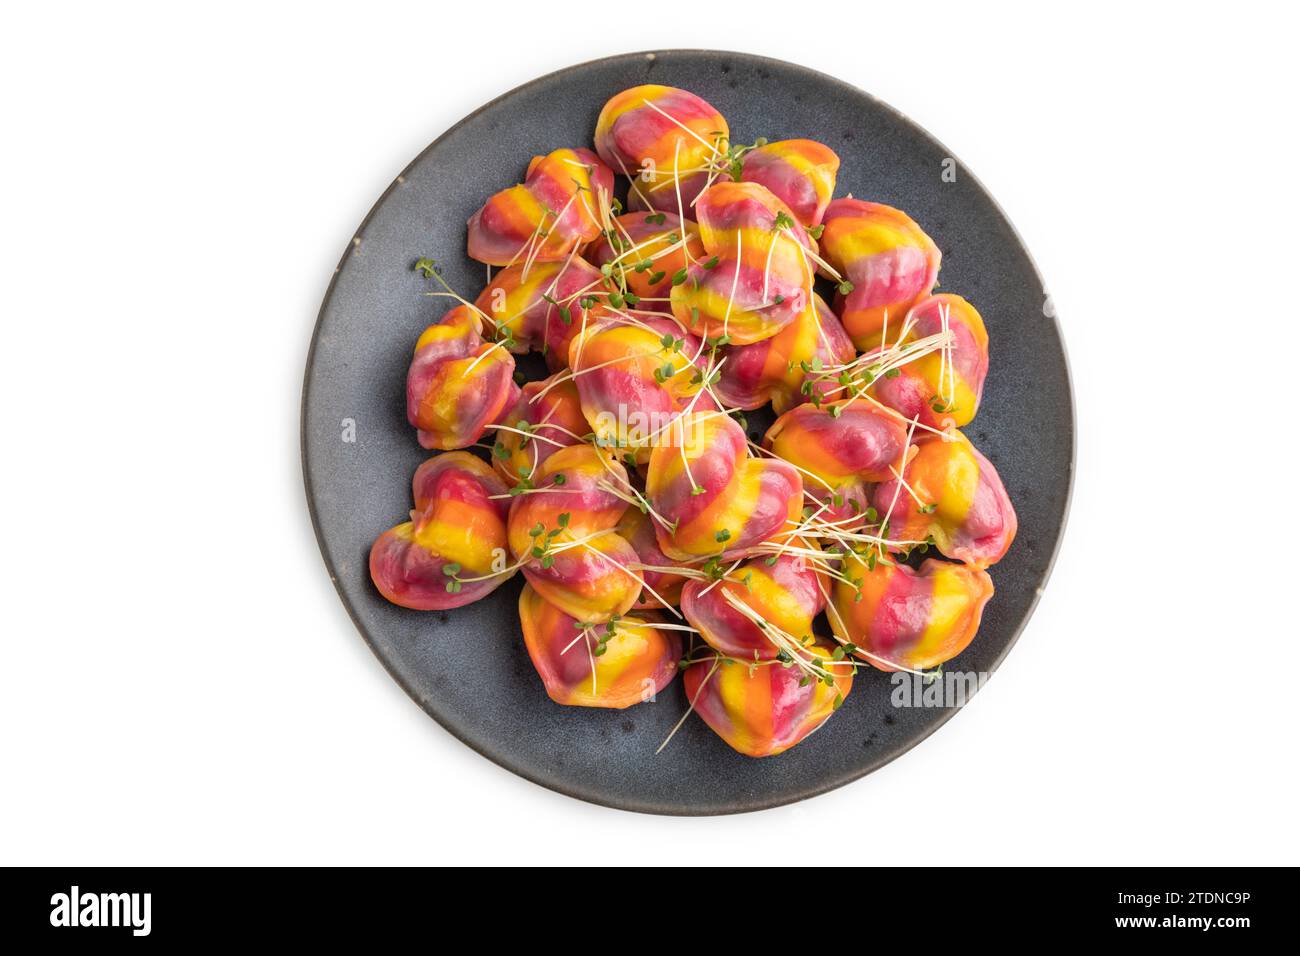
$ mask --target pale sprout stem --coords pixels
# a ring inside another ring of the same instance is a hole
[[[890,506],[881,520],[888,523],[892,526],[893,520],[893,514],[902,490],[903,483],[901,477],[895,487]],[[910,447],[917,419],[913,417],[912,424],[908,431],[904,445],[905,448]]]
[[[680,719],[673,727],[667,736],[655,751],[655,755],[659,754],[668,744],[694,710],[700,696],[704,690],[708,682],[716,671],[721,662],[721,656],[714,658],[713,666],[702,680],[691,699],[687,710]]]

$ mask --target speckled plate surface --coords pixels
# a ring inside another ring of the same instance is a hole
[[[945,669],[991,672],[1016,641],[1041,592],[1063,532],[1072,476],[1074,421],[1067,363],[1041,278],[1008,221],[972,175],[957,162],[955,182],[943,180],[949,151],[896,111],[849,85],[801,66],[743,54],[708,51],[672,51],[619,56],[573,67],[536,80],[491,102],[447,131],[400,174],[351,240],[324,300],[308,357],[302,408],[302,447],[307,496],[325,563],[358,629],[395,679],[429,715],[478,752],[534,782],[578,798],[629,810],[673,814],[713,814],[756,810],[810,797],[859,778],[915,746],[955,713],[952,709],[891,707],[889,675],[862,670],[843,708],[813,736],[783,755],[758,761],[735,753],[694,715],[658,757],[653,752],[687,707],[679,680],[653,701],[620,712],[561,707],[549,701],[523,647],[517,612],[519,576],[476,604],[448,612],[416,612],[392,606],[379,595],[368,578],[367,557],[373,538],[408,514],[411,474],[426,456],[405,418],[404,380],[414,341],[446,306],[421,294],[428,288],[411,266],[422,255],[438,259],[450,284],[472,299],[484,284],[484,268],[465,257],[465,221],[491,193],[520,181],[529,157],[564,146],[590,146],[597,113],[609,95],[647,81],[683,87],[705,97],[728,119],[735,142],[807,137],[829,144],[843,159],[835,195],[851,194],[902,208],[924,227],[942,249],[941,290],[961,293],[979,308],[990,332],[991,366],[980,414],[964,431],[998,468],[1019,515],[1019,534],[1007,557],[991,570],[996,589],[975,642]],[[355,423],[355,441],[346,441],[347,420]]]

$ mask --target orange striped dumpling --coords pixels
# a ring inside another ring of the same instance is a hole
[[[831,202],[825,213],[820,241],[822,257],[849,283],[837,298],[836,306],[844,326],[858,349],[864,351],[879,345],[887,323],[898,328],[910,308],[934,288],[940,267],[941,251],[919,225],[901,211],[885,205],[845,197]]]
[[[799,404],[815,398],[830,400],[839,387],[834,373],[826,371],[851,362],[855,357],[853,346],[838,319],[820,296],[814,295],[812,306],[803,310],[790,325],[774,336],[749,345],[724,347],[721,353],[724,357],[715,391],[726,406],[750,410],[759,408],[770,402],[778,415]]]
[[[558,261],[566,258],[574,248],[593,241],[601,231],[599,210],[613,189],[612,172],[588,149],[560,149],[547,155],[532,158],[524,182],[496,193],[468,220],[468,256],[493,266],[508,266],[518,263]]]
[[[821,407],[803,403],[778,418],[765,435],[764,445],[776,455],[800,469],[806,491],[826,506],[825,520],[836,522],[844,531],[855,530],[865,521],[867,513],[868,485],[889,479],[905,464],[908,447],[906,424],[889,411],[863,401],[849,401]]]
[[[976,634],[984,608],[994,591],[990,576],[983,570],[929,558],[917,570],[900,563],[879,561],[868,562],[856,555],[848,557],[844,575],[858,584],[836,581],[829,618],[836,637],[856,655],[881,670],[923,670],[939,666],[964,651]]]
[[[531,586],[546,600],[579,621],[604,623],[632,609],[642,591],[636,550],[615,530],[627,506],[628,484],[625,467],[609,453],[587,444],[576,444],[551,454],[529,481],[533,487],[517,495],[510,507],[507,532],[511,553],[523,563],[522,571]]]
[[[801,511],[803,486],[797,469],[782,460],[750,457],[744,430],[728,416],[719,412],[693,412],[680,416],[659,440],[650,456],[645,490],[652,507],[670,526],[655,525],[662,552],[677,560],[686,561],[718,555],[734,558],[748,555],[755,547],[790,530]]]
[[[605,104],[598,117],[594,140],[600,159],[631,180],[629,198],[633,208],[680,212],[688,210],[708,179],[710,167],[724,160],[729,129],[720,113],[699,96],[682,89],[653,84],[634,87],[616,94]]]
[[[431,458],[418,467],[413,480],[414,509],[409,520],[383,533],[373,544],[369,559],[370,577],[381,594],[392,603],[417,610],[443,610],[463,606],[484,597],[511,576],[507,561],[506,536],[507,497],[504,484],[485,463],[468,452],[454,451]]]
[[[982,569],[998,562],[1006,554],[1017,532],[1017,516],[995,467],[958,431],[954,430],[947,435],[927,434],[915,440],[915,453],[903,472],[907,488],[901,488],[895,479],[876,486],[873,503],[881,518],[888,522],[889,538],[895,541],[931,541],[943,555]]]
[[[710,409],[715,406],[707,392],[700,395],[702,381],[697,366],[691,361],[702,352],[699,341],[682,330],[670,317],[659,315],[641,315],[632,320],[616,317],[590,324],[571,342],[569,360],[584,414],[600,446],[627,451],[640,463],[648,462],[652,446],[678,415],[688,408]]]
[[[550,699],[562,705],[621,709],[652,699],[676,677],[682,642],[675,631],[655,628],[658,618],[652,614],[628,615],[598,626],[575,619],[541,597],[531,586],[525,586],[520,596],[519,609],[525,645]]]
[[[742,159],[741,180],[762,184],[784,202],[805,227],[811,228],[820,224],[833,194],[840,161],[836,153],[821,143],[804,138],[763,144],[747,152]]]
[[[801,642],[812,635],[813,620],[824,608],[826,595],[818,581],[816,572],[803,556],[796,554],[774,555],[770,557],[752,559],[720,581],[690,580],[682,591],[682,612],[709,645],[725,656],[743,661],[775,659],[792,641]]]
[[[472,307],[463,305],[451,310],[438,322],[428,327],[417,341],[414,355],[408,371],[406,392],[408,420],[417,430],[419,443],[425,448],[444,450],[464,448],[474,444],[514,399],[518,389],[513,380],[515,365],[513,356],[502,347],[485,342],[481,335],[481,317]]]
[[[988,369],[988,336],[979,312],[961,296],[941,294],[925,298],[913,307],[899,330],[903,346],[931,336],[947,334],[952,342],[942,350],[932,351],[898,367],[895,374],[877,378],[872,387],[872,394],[882,403],[895,409],[908,419],[916,418],[920,424],[940,429],[950,426],[963,427],[974,418],[979,406]]]
[[[821,639],[806,646],[800,654],[830,675],[830,683],[809,678],[801,668],[774,661],[761,664],[702,660],[687,668],[683,676],[685,692],[696,713],[734,750],[751,757],[774,756],[792,748],[824,723],[852,689],[853,670],[847,661],[832,661],[833,645]]]
[[[627,290],[639,298],[639,307],[651,311],[670,312],[669,297],[674,279],[693,261],[704,258],[704,248],[696,223],[688,219],[683,220],[674,213],[638,211],[618,217],[611,235],[605,235],[584,249],[584,256],[597,267],[609,266],[625,277]]]
[[[559,449],[579,443],[589,431],[573,380],[561,379],[557,376],[526,383],[515,402],[502,416],[493,449],[493,465],[498,474],[512,486],[538,473],[541,465]]]
[[[743,182],[720,182],[704,190],[695,207],[702,242],[709,257],[689,265],[684,281],[671,289],[671,309],[677,319],[698,335],[713,338],[724,337],[727,344],[745,345],[774,336],[792,323],[812,303],[813,266],[808,254],[814,251],[814,243],[786,205],[762,185]]]
[[[476,307],[492,321],[497,338],[508,341],[510,350],[517,354],[540,350],[552,372],[566,367],[569,342],[588,319],[601,311],[600,303],[608,288],[605,279],[596,268],[583,259],[510,266],[494,277],[475,302]]]

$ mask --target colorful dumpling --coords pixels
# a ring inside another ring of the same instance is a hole
[[[409,520],[383,533],[373,544],[369,559],[370,577],[381,594],[394,604],[417,610],[443,610],[463,606],[484,597],[512,575],[507,569],[506,521],[508,506],[505,486],[491,468],[468,452],[454,451],[430,458],[417,469],[413,481],[413,495],[416,506]]]
[[[707,257],[688,266],[685,281],[673,287],[671,294],[672,313],[693,332],[709,338],[725,337],[730,344],[745,345],[776,335],[793,322],[811,302],[814,270],[807,253],[816,251],[812,241],[790,210],[780,199],[758,183],[719,182],[702,193],[694,209]]]
[[[770,402],[778,416],[795,405],[811,400],[814,395],[829,397],[839,386],[834,375],[816,376],[804,387],[811,371],[838,367],[855,359],[853,346],[838,319],[820,296],[813,295],[813,307],[804,309],[791,324],[774,336],[749,345],[725,347],[721,354],[727,358],[721,368],[715,390],[720,400],[728,407],[753,410]]]
[[[857,555],[850,557],[845,572],[849,578],[862,581],[859,587],[836,581],[827,615],[837,638],[859,657],[881,670],[924,670],[938,666],[965,650],[977,632],[984,607],[994,592],[992,580],[985,570],[933,559],[925,560],[917,571],[901,563],[877,561],[871,568]]]
[[[511,552],[517,559],[528,561],[522,566],[526,580],[541,596],[567,614],[584,622],[603,623],[632,609],[642,591],[642,580],[634,568],[638,555],[629,542],[614,530],[628,505],[622,496],[629,495],[625,468],[607,452],[580,443],[554,452],[531,479],[535,489],[516,496],[510,508],[507,533]]]
[[[750,560],[719,582],[692,579],[683,587],[681,605],[683,614],[709,645],[723,655],[745,661],[774,659],[792,640],[800,644],[812,635],[813,620],[825,607],[825,594],[817,579],[817,573],[802,556],[783,554]]]
[[[511,351],[520,354],[533,350],[542,352],[552,372],[566,366],[569,342],[586,320],[603,313],[602,304],[608,287],[599,270],[586,261],[575,256],[562,262],[549,262],[512,266],[496,275],[475,302],[476,307],[493,321],[498,339],[509,339]]]
[[[977,412],[988,368],[988,336],[979,312],[959,295],[939,294],[923,299],[911,309],[903,326],[909,330],[903,344],[947,331],[954,337],[949,349],[931,352],[898,367],[896,375],[877,379],[871,390],[876,398],[909,419],[915,418],[923,425],[941,429],[950,425],[960,427],[969,423]]]
[[[584,257],[598,268],[607,265],[617,267],[625,278],[627,291],[639,297],[638,308],[653,311],[670,312],[669,298],[674,277],[692,261],[704,257],[704,248],[696,223],[688,219],[682,220],[675,213],[638,211],[615,218],[614,237],[606,234],[584,250]]]
[[[799,468],[808,493],[828,506],[824,520],[840,523],[841,530],[855,530],[865,518],[869,484],[894,478],[894,469],[902,470],[908,449],[908,426],[894,414],[864,401],[852,400],[820,407],[809,404],[799,405],[776,420],[765,435],[764,446],[776,455]]]
[[[651,609],[662,608],[665,604],[675,606],[680,603],[683,586],[689,578],[669,570],[676,564],[661,551],[654,528],[654,519],[638,507],[630,506],[615,528],[632,546],[637,555],[639,572],[644,583],[644,589],[634,608],[639,609]]]
[[[693,413],[681,415],[658,441],[650,457],[645,490],[653,509],[671,525],[671,530],[657,523],[655,529],[663,553],[684,562],[715,555],[733,558],[744,556],[750,549],[789,530],[801,512],[803,487],[798,470],[784,461],[750,457],[745,432],[733,419],[719,412]]]
[[[833,194],[840,161],[836,153],[821,143],[804,138],[763,144],[747,152],[742,159],[741,180],[762,184],[784,202],[805,227],[812,228],[820,224]]]
[[[525,586],[520,596],[519,611],[526,648],[551,700],[563,705],[621,709],[651,699],[671,682],[677,672],[682,648],[677,632],[653,627],[657,620],[653,615],[628,615],[610,623],[582,627],[582,623],[545,600],[530,586]]]
[[[484,342],[481,335],[482,319],[471,306],[460,305],[447,312],[440,321],[428,327],[418,339],[407,379],[407,412],[409,421],[418,431],[418,439],[423,448],[444,450],[464,448],[475,443],[513,400],[518,390],[513,380],[515,364],[513,356],[502,347]]]
[[[547,379],[525,383],[515,402],[501,417],[493,449],[493,465],[498,474],[512,486],[538,472],[541,465],[558,449],[579,443],[590,431],[581,408],[576,387],[572,380],[560,380],[553,376]]]
[[[820,243],[822,256],[852,287],[848,294],[837,297],[836,306],[845,328],[859,350],[866,351],[879,344],[886,324],[898,329],[911,306],[930,293],[937,281],[941,256],[939,248],[907,214],[888,206],[845,197],[831,202],[824,215]]]
[[[617,318],[591,324],[571,342],[569,360],[585,417],[600,446],[628,452],[640,463],[648,462],[652,445],[678,414],[688,407],[707,409],[715,406],[707,393],[696,398],[701,386],[699,370],[692,362],[701,352],[699,340],[687,334],[670,318],[658,315],[641,315],[634,321]]]
[[[471,258],[495,266],[564,260],[575,247],[596,239],[601,229],[598,213],[601,200],[598,194],[613,195],[613,173],[588,149],[562,149],[531,159],[524,182],[496,193],[469,219],[467,252]]]
[[[599,157],[610,167],[631,179],[629,197],[632,207],[678,212],[687,210],[708,180],[710,167],[724,159],[729,132],[725,119],[708,102],[688,91],[660,85],[642,85],[619,92],[606,103],[598,117],[594,140]]]
[[[788,750],[821,726],[851,691],[854,671],[847,661],[832,662],[832,644],[820,639],[804,649],[804,656],[831,676],[831,684],[809,678],[800,667],[777,663],[751,664],[703,660],[689,666],[683,674],[684,690],[696,713],[734,750],[751,757],[773,756]]]
[[[888,537],[895,541],[924,541],[930,538],[941,554],[981,569],[992,565],[1005,556],[1017,531],[1017,517],[1000,477],[992,464],[959,431],[953,430],[948,437],[929,433],[915,440],[916,453],[902,473],[911,492],[892,479],[875,487],[874,504],[881,518],[888,521]]]

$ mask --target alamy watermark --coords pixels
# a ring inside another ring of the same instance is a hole
[[[134,936],[149,936],[151,929],[151,893],[82,893],[78,885],[73,885],[68,893],[56,893],[51,898],[50,924],[55,927],[130,927]]]
[[[922,674],[897,671],[890,675],[890,681],[893,686],[890,697],[891,705],[896,708],[956,708],[964,706],[983,686],[990,676],[991,672],[963,671],[948,671],[930,674]]]

